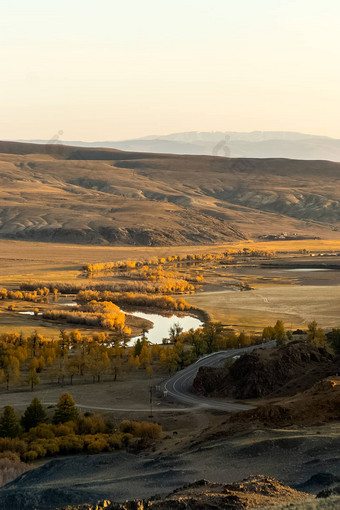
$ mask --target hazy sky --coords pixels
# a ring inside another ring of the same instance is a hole
[[[50,139],[61,129],[65,140],[111,140],[189,130],[212,131],[291,130],[340,137],[340,0],[54,0],[0,0],[0,102],[1,108],[0,139],[35,138]]]

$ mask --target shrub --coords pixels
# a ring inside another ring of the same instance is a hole
[[[48,424],[41,424],[37,426],[30,429],[30,430],[26,436],[29,440],[42,439],[51,439],[55,437],[54,427],[52,425]]]
[[[31,462],[37,459],[38,458],[38,454],[37,452],[33,450],[29,450],[22,455],[22,459],[26,462]]]
[[[58,453],[59,453],[60,447],[58,441],[58,439],[52,439],[47,441],[46,442],[45,446],[46,444],[47,454],[50,455],[54,455]]]
[[[38,440],[30,443],[30,448],[31,450],[36,452],[38,457],[45,457],[47,453],[47,449],[45,446],[45,441],[47,440]]]
[[[129,433],[124,433],[119,437],[121,437],[121,441],[125,447],[127,447],[133,438],[133,435]]]
[[[103,438],[98,438],[88,444],[87,449],[89,453],[94,454],[109,450],[109,445],[107,441]]]
[[[103,416],[99,415],[90,416],[86,416],[82,415],[83,416],[78,417],[77,424],[77,434],[91,434],[104,433],[106,430],[106,425]]]
[[[52,429],[56,437],[63,436],[68,436],[66,435],[74,434],[76,425],[74,422],[66,422],[68,423],[60,424],[52,426]]]
[[[81,452],[84,448],[84,442],[81,436],[77,436],[74,434],[73,434],[66,436],[62,436],[58,438],[58,444],[61,452],[69,454],[70,453],[76,453]]]
[[[124,434],[111,434],[113,435],[109,435],[107,441],[108,441],[109,449],[110,451],[117,450],[121,449],[123,446],[123,438]]]
[[[14,462],[20,462],[20,457],[17,453],[10,451],[5,451],[0,453],[0,459],[7,459]]]
[[[23,440],[22,440],[15,438],[11,438],[5,437],[7,438],[0,438],[0,452],[11,451],[11,452],[15,452],[21,455],[27,450],[27,443]]]
[[[161,438],[162,434],[162,427],[158,424],[153,423],[149,422],[141,422],[126,420],[121,423],[120,428],[121,432],[129,433],[136,437],[144,438],[157,439]]]

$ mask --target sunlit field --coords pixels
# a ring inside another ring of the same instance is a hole
[[[228,250],[235,251],[247,249],[272,252],[276,254],[272,260],[250,259],[223,265],[216,261],[197,261],[191,266],[174,269],[178,274],[193,273],[203,278],[203,282],[195,286],[195,293],[181,292],[188,302],[207,312],[213,320],[221,321],[225,325],[239,329],[258,330],[279,317],[292,327],[299,327],[315,317],[324,327],[334,326],[337,320],[338,296],[337,278],[339,273],[335,271],[324,273],[295,273],[280,269],[269,269],[262,264],[293,262],[312,264],[338,263],[339,257],[322,257],[316,255],[337,253],[340,249],[340,240],[317,240],[231,243],[211,246],[186,246],[167,248],[102,247],[11,241],[1,240],[0,245],[0,286],[9,289],[19,289],[21,284],[28,281],[44,283],[62,282],[85,286],[91,283],[123,283],[124,279],[109,273],[95,275],[90,280],[81,269],[88,264],[100,264],[128,260],[144,261],[153,257],[166,258],[170,255],[185,256],[189,254],[217,254]],[[35,329],[51,337],[58,335],[62,323],[57,325],[42,318],[19,314],[18,311],[33,311],[34,304],[22,300],[16,311],[8,311],[8,302],[0,301],[0,332],[16,330],[28,333]],[[243,292],[233,290],[233,284],[250,286],[254,290]],[[42,302],[39,306],[41,312],[50,307]],[[174,264],[170,263],[163,267],[173,270]],[[332,298],[329,297],[329,285],[332,285]],[[81,328],[90,333],[92,328]],[[75,297],[69,296],[66,300],[71,301]],[[59,298],[58,307],[64,301]],[[317,285],[312,287],[316,279]]]

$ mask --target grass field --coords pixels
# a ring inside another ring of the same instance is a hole
[[[154,256],[162,257],[171,254],[206,253],[215,253],[229,249],[237,250],[247,248],[266,250],[271,250],[288,255],[293,255],[303,249],[322,252],[334,250],[340,251],[340,239],[325,240],[275,241],[246,241],[209,245],[193,245],[162,247],[116,247],[63,244],[0,240],[0,258],[2,262],[0,269],[0,274],[20,274],[28,272],[44,272],[48,269],[58,272],[62,268],[70,270],[84,264],[92,262],[106,262],[130,259],[142,259]]]
[[[306,328],[309,322],[316,320],[320,326],[326,328],[339,327],[340,323],[339,311],[340,297],[340,286],[302,286],[291,285],[287,286],[263,286],[249,292],[234,292],[229,290],[225,291],[199,294],[186,297],[189,302],[206,310],[214,321],[219,321],[238,330],[261,331],[265,325],[274,325],[277,319],[283,320],[287,328]]]

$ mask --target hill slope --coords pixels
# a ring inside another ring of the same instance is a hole
[[[223,242],[285,231],[324,237],[336,237],[340,221],[340,164],[324,161],[303,161],[279,159],[237,159],[208,156],[187,156],[126,152],[113,150],[55,145],[42,145],[0,141],[0,238],[95,244],[156,245]]]
[[[299,391],[310,388],[313,384],[330,375],[339,372],[339,359],[333,360],[331,355],[325,349],[313,346],[303,341],[293,341],[277,349],[267,349],[259,348],[242,356],[229,368],[200,367],[193,386],[198,393],[209,396],[217,396],[221,397],[230,396],[239,399],[260,398],[270,396],[294,395]]]

